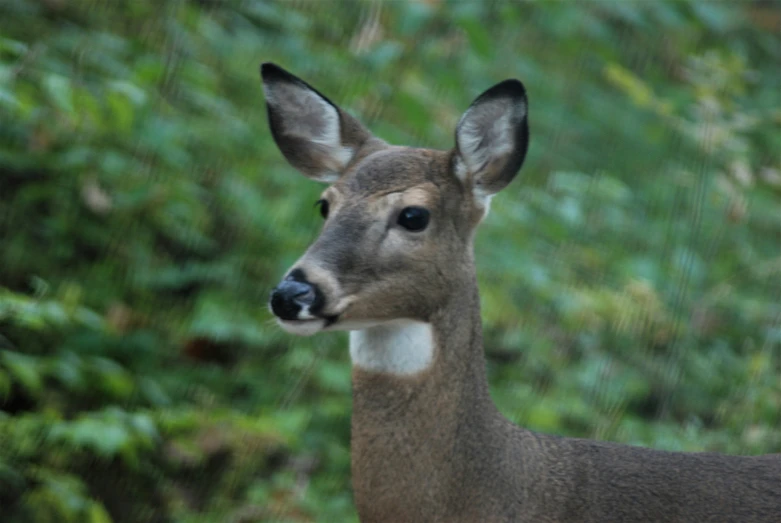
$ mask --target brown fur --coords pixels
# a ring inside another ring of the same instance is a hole
[[[496,409],[489,395],[485,374],[476,284],[472,282],[466,295],[445,306],[433,319],[438,346],[436,364],[429,370],[409,379],[353,370],[352,469],[356,505],[362,522],[436,521],[447,522],[734,522],[777,522],[781,513],[781,460],[779,456],[739,457],[705,453],[678,453],[579,439],[562,438],[534,433],[511,424]]]
[[[781,457],[739,457],[705,453],[674,453],[609,443],[542,435],[513,425],[498,412],[490,397],[485,371],[479,301],[472,247],[474,230],[486,210],[473,191],[504,188],[522,162],[525,143],[504,156],[489,157],[485,167],[462,179],[456,174],[460,149],[447,152],[387,146],[340,110],[342,143],[355,146],[354,155],[336,183],[323,193],[332,208],[321,235],[294,267],[303,270],[327,295],[325,313],[339,315],[339,323],[409,318],[432,324],[435,342],[433,365],[414,375],[396,375],[353,368],[352,469],[355,502],[362,522],[386,522],[774,522],[781,521]],[[409,205],[424,205],[431,213],[430,226],[421,233],[408,234],[393,227],[399,209]],[[322,168],[305,142],[292,147],[286,136],[277,132],[275,138],[291,162],[311,174]],[[487,92],[492,111],[480,115],[479,98],[470,110],[482,118],[467,123],[474,128],[491,125],[505,98],[519,92],[514,84],[504,84],[498,95]],[[269,107],[272,128],[293,107]],[[265,80],[267,89],[283,89],[273,81],[292,81],[274,71]],[[526,136],[525,119],[516,136]]]

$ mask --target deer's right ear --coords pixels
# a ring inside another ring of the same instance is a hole
[[[272,63],[263,63],[260,69],[267,105],[269,125],[274,139],[280,150],[291,165],[310,178],[324,182],[331,183],[337,180],[360,148],[372,135],[359,122],[343,111],[307,83]]]

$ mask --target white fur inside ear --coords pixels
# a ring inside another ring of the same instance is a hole
[[[456,175],[463,183],[467,183],[470,171],[467,165],[461,157],[457,156],[455,160],[454,170]]]
[[[494,194],[486,194],[482,191],[478,189],[474,191],[474,195],[475,199],[478,203],[483,209],[483,215],[481,219],[483,219],[488,215],[490,211],[491,203]]]
[[[474,200],[478,206],[482,207],[483,211],[483,218],[489,214],[492,197],[496,194],[484,190],[479,186],[472,185],[472,195]],[[469,169],[461,158],[457,157],[456,159],[454,168],[456,176],[465,183],[469,183]]]
[[[325,170],[318,178],[330,182],[336,181],[355,153],[351,147],[342,146],[339,114],[336,108],[330,104],[313,91],[296,83],[275,81],[277,82],[264,82],[264,89],[267,103],[281,115],[279,131],[285,135],[306,140],[320,147],[323,153]]]
[[[495,194],[484,190],[479,186],[472,185],[472,195],[476,203],[483,208],[483,218],[488,215],[492,198]],[[462,158],[456,157],[454,168],[456,176],[464,183],[469,183],[469,170]]]
[[[456,160],[455,169],[456,175],[464,182],[475,182],[469,179],[470,175],[475,176],[491,163],[511,153],[516,145],[515,140],[516,130],[526,112],[526,106],[524,102],[519,102],[506,98],[498,98],[473,105],[466,111],[459,122],[457,134],[457,143],[460,155]]]
[[[350,332],[350,354],[353,365],[362,369],[398,375],[411,375],[426,369],[432,363],[434,355],[434,346],[433,331],[431,325],[427,323],[407,320],[384,323],[364,329]]]

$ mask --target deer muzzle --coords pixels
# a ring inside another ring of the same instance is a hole
[[[289,275],[271,292],[270,305],[272,311],[279,319],[287,321],[308,320],[314,319],[317,310],[321,308],[324,301],[322,293],[316,285],[307,281],[301,271],[294,271]]]

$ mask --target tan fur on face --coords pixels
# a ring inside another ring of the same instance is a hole
[[[480,211],[464,204],[464,190],[450,169],[449,153],[388,146],[361,159],[335,184],[324,191],[323,196],[329,203],[329,214],[320,237],[295,266],[309,275],[312,282],[320,284],[326,298],[325,314],[341,316],[334,329],[397,319],[426,321],[445,299],[460,273],[452,269],[464,263],[457,260],[467,253],[472,229],[477,222],[469,217]],[[397,224],[398,214],[408,206],[419,206],[430,210],[429,226],[421,232],[409,232]]]

